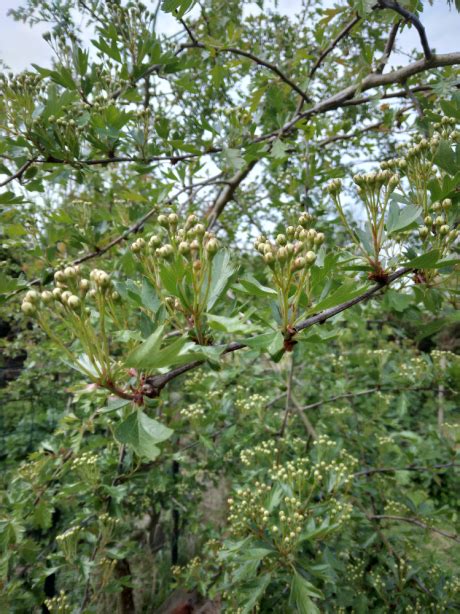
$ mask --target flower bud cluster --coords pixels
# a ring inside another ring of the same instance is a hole
[[[194,403],[187,407],[183,407],[180,411],[181,416],[189,420],[194,421],[199,421],[203,419],[206,415],[204,407],[198,403]]]
[[[253,413],[261,409],[266,405],[268,401],[268,397],[257,393],[255,393],[246,398],[238,398],[235,402],[235,408],[241,413]]]
[[[308,213],[304,213],[299,216],[297,226],[287,226],[283,232],[278,234],[273,242],[264,235],[259,236],[254,245],[255,249],[260,253],[272,273],[272,281],[279,294],[279,305],[284,327],[293,326],[298,316],[299,300],[302,292],[308,293],[309,270],[316,261],[318,250],[325,241],[325,235],[311,227],[312,218]]]
[[[177,326],[183,328],[182,314],[188,326],[194,326],[197,339],[200,343],[204,342],[204,324],[202,320],[210,290],[211,274],[213,260],[220,247],[219,242],[214,234],[208,231],[195,215],[189,215],[183,223],[175,212],[168,214],[161,214],[156,218],[160,231],[146,238],[140,237],[131,244],[131,251],[139,261],[146,276],[157,290],[159,296]],[[178,287],[182,290],[180,299],[168,296],[163,288],[162,274],[166,269],[173,273]],[[194,296],[193,300],[186,300],[189,295]]]
[[[419,236],[424,243],[429,242],[439,249],[440,249],[442,254],[446,253],[452,244],[460,235],[460,230],[455,228],[454,221],[451,213],[452,209],[452,199],[443,199],[441,202],[437,201],[431,204],[424,218],[424,225],[419,228]]]
[[[44,604],[45,604],[48,610],[52,614],[72,614],[73,608],[69,601],[67,596],[62,589],[59,594],[59,595],[45,600]]]
[[[64,556],[69,563],[74,563],[76,559],[77,553],[77,546],[80,539],[81,531],[80,527],[76,526],[70,528],[63,533],[57,536],[56,540],[64,555]]]
[[[72,468],[76,470],[82,480],[93,485],[98,482],[100,474],[97,464],[99,458],[97,454],[85,452],[74,459],[71,464]]]
[[[254,448],[250,448],[242,450],[240,454],[240,460],[243,465],[248,467],[254,464],[255,459],[257,458],[262,461],[267,460],[272,461],[272,460],[278,452],[278,448],[273,440],[267,440],[256,446]]]

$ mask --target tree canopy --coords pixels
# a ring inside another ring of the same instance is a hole
[[[2,479],[0,529],[2,608],[7,612],[97,613],[110,612],[451,612],[460,608],[458,497],[460,422],[455,412],[460,380],[458,297],[458,262],[460,194],[460,52],[438,53],[432,46],[421,2],[388,0],[302,1],[297,11],[269,1],[171,0],[143,3],[136,0],[23,0],[9,17],[44,29],[52,54],[49,65],[1,74],[0,125],[1,246],[0,297]],[[417,32],[418,48],[402,51],[399,43],[407,28]],[[444,4],[437,9],[460,23],[457,7]]]

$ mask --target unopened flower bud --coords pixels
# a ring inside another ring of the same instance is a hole
[[[198,222],[198,218],[194,214],[190,214],[186,220],[185,229],[188,229],[192,227]]]
[[[302,269],[305,268],[306,264],[306,262],[305,258],[300,256],[301,257],[298,257],[293,261],[292,268],[293,271],[297,271]]]
[[[432,217],[428,215],[428,216],[425,217],[424,220],[425,225],[429,227],[430,226],[434,223],[433,222]]]
[[[84,292],[88,291],[90,287],[90,283],[88,279],[81,279],[79,285],[80,290],[83,292]]]
[[[282,246],[286,245],[287,241],[286,236],[283,234],[278,234],[276,238],[276,243],[281,246]]]
[[[33,290],[29,290],[25,295],[24,300],[26,302],[33,303],[33,304],[38,302],[40,297],[39,293],[37,291]]]
[[[436,226],[440,226],[444,224],[444,220],[442,216],[438,216],[437,218],[436,216],[435,222]]]
[[[52,292],[48,291],[43,291],[41,294],[41,298],[44,303],[47,304],[48,304],[54,300],[54,296]]]
[[[325,238],[325,235],[322,233],[317,233],[316,237],[314,239],[314,244],[316,245],[320,245],[324,242]]]
[[[54,288],[52,292],[54,298],[57,299],[61,299],[62,293],[62,292],[61,288]]]
[[[118,302],[120,299],[120,295],[117,291],[113,291],[111,294],[111,298],[114,302]]]
[[[183,241],[179,243],[178,249],[179,253],[184,254],[184,255],[189,253],[190,251],[190,245],[188,242],[184,241]]]
[[[422,240],[426,238],[428,236],[429,232],[429,228],[426,226],[422,226],[419,230],[419,235]]]
[[[194,228],[194,230],[195,236],[200,237],[202,237],[205,233],[206,230],[204,225],[202,224],[196,224]]]
[[[22,312],[27,316],[31,316],[35,314],[36,312],[36,306],[30,302],[26,301],[23,301],[21,307]]]
[[[292,226],[288,226],[286,229],[286,235],[290,238],[292,238],[294,236],[295,232],[295,228]]]
[[[193,269],[196,271],[200,271],[202,267],[202,264],[200,260],[197,260],[193,262]]]
[[[445,224],[441,226],[439,230],[441,235],[446,235],[449,233],[450,229],[448,225],[446,224]]]
[[[280,262],[284,262],[287,258],[288,256],[288,252],[286,248],[287,247],[280,247],[277,253],[277,258]]]
[[[67,304],[69,308],[74,310],[78,308],[80,305],[80,300],[76,295],[72,295],[68,298],[67,303]]]
[[[166,227],[169,225],[168,218],[166,215],[162,214],[160,214],[157,219],[158,224],[161,226]]]
[[[66,277],[63,271],[59,270],[54,273],[54,280],[57,282],[64,282],[66,279]]]
[[[152,235],[149,240],[149,247],[154,248],[152,247],[157,247],[161,245],[161,237],[158,235]]]
[[[309,265],[313,264],[316,260],[316,254],[312,251],[308,251],[305,256],[306,261],[307,265]]]
[[[208,254],[213,255],[217,252],[219,248],[219,244],[217,240],[218,239],[213,238],[208,241],[206,245],[206,249],[208,253]]]
[[[64,269],[64,275],[67,280],[76,276],[76,271],[74,267],[70,266]]]
[[[168,215],[168,219],[169,225],[175,227],[178,223],[179,218],[178,218],[177,214],[173,213],[172,213]]]
[[[442,202],[442,206],[444,209],[448,209],[452,207],[452,200],[450,199],[444,199]]]
[[[264,258],[265,263],[270,266],[271,265],[273,264],[275,259],[273,254],[271,251],[267,253],[265,253]]]

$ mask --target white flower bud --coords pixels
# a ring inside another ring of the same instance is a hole
[[[44,303],[47,304],[53,301],[54,297],[51,291],[43,291],[41,294],[41,298]]]
[[[39,300],[40,296],[38,292],[34,290],[30,290],[25,294],[24,301],[26,302],[33,303],[37,303]]]
[[[76,295],[72,295],[68,298],[67,302],[67,306],[71,309],[75,310],[76,309],[80,306],[80,300]]]
[[[23,301],[21,308],[22,311],[25,315],[30,316],[34,315],[36,312],[36,306],[33,304],[27,301]]]

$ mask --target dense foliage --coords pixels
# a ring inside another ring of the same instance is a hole
[[[2,257],[0,273],[1,416],[0,610],[7,612],[97,613],[102,612],[454,612],[460,610],[459,452],[458,229],[460,206],[460,53],[435,54],[420,18],[421,2],[342,2],[327,8],[319,1],[303,2],[299,13],[286,15],[269,2],[169,0],[149,3],[115,0],[25,0],[10,16],[33,25],[46,23],[53,63],[1,76],[0,145]],[[421,44],[399,68],[393,64],[400,34],[410,27],[417,30]],[[177,26],[172,34],[161,33],[166,14]]]

